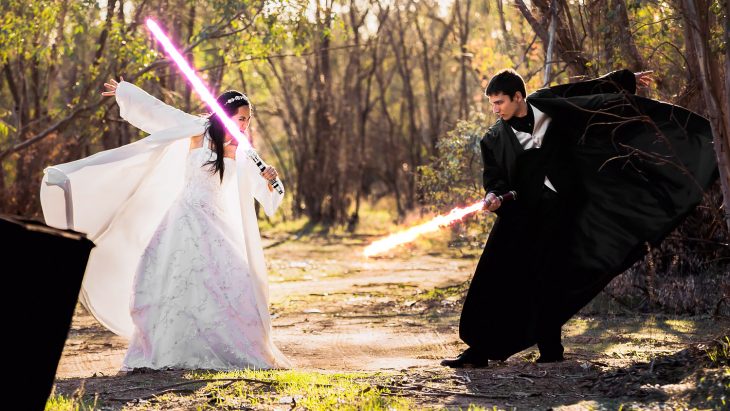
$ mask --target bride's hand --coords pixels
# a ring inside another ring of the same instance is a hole
[[[268,181],[272,180],[278,177],[278,173],[276,169],[272,166],[267,166],[265,170],[261,173],[262,177]]]
[[[114,96],[119,83],[115,80],[111,78],[108,83],[104,83],[104,87],[108,90],[101,93],[104,96]],[[120,77],[120,81],[124,81],[123,77]]]
[[[273,167],[271,166],[267,166],[267,168],[262,172],[261,173],[262,177],[268,182],[268,188],[271,193],[273,191],[273,187],[271,183],[271,181],[277,178],[278,178],[278,174],[277,170]]]

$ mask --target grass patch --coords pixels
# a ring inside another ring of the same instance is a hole
[[[437,287],[427,291],[419,295],[419,299],[427,301],[440,301],[456,297],[461,298],[469,288],[470,280],[460,284],[444,287]]]
[[[83,394],[82,388],[70,397],[59,395],[52,393],[46,403],[44,410],[47,411],[89,411],[96,410],[97,408],[96,400],[91,403],[85,401],[80,398]]]
[[[714,342],[710,346],[706,348],[706,354],[712,364],[718,367],[725,366],[730,366],[730,336],[726,335]],[[730,370],[727,371],[730,373]]]
[[[216,382],[210,383],[203,390],[205,396],[209,398],[208,404],[218,407],[237,407],[244,404],[267,409],[283,405],[300,406],[308,410],[358,410],[362,409],[375,410],[406,410],[412,408],[412,402],[404,398],[389,395],[388,390],[378,388],[378,381],[385,376],[362,373],[321,373],[296,370],[239,370],[241,371],[191,373],[185,377],[193,379],[222,379],[221,383]]]

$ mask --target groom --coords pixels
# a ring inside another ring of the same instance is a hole
[[[708,120],[682,108],[636,96],[637,84],[645,88],[652,80],[648,72],[617,71],[593,80],[541,89],[527,96],[523,79],[514,70],[502,70],[491,79],[485,92],[498,119],[481,141],[486,208],[498,215],[470,284],[460,320],[460,338],[469,346],[457,358],[442,360],[442,365],[453,367],[486,367],[489,360],[502,360],[537,343],[541,355],[536,362],[552,362],[564,360],[560,328],[614,278],[643,256],[646,242],[657,245],[700,202],[703,192],[716,176],[716,162]],[[510,190],[517,191],[516,200],[502,203],[498,196]]]

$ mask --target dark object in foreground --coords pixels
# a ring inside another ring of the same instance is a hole
[[[7,286],[5,296],[2,300],[2,311],[8,314],[9,322],[6,327],[13,335],[6,338],[6,353],[10,359],[13,378],[9,379],[6,391],[13,394],[7,397],[11,404],[5,409],[43,410],[51,391],[55,375],[72,319],[88,258],[94,244],[80,233],[52,228],[42,223],[15,217],[0,215],[0,235],[3,239],[2,252],[3,276]]]

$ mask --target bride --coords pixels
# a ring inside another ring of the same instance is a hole
[[[80,299],[99,322],[117,334],[131,338],[122,369],[148,368],[221,369],[258,368],[288,368],[290,363],[272,342],[265,265],[253,200],[259,201],[267,215],[273,215],[283,198],[267,182],[277,177],[276,169],[269,167],[261,174],[214,114],[206,118],[193,116],[171,107],[122,79],[120,83],[110,80],[103,95],[116,96],[122,118],[151,135],[136,142],[76,161],[46,168],[41,188],[41,199],[44,216],[48,225],[84,232],[97,244],[89,259]],[[227,91],[217,101],[243,133],[248,127],[253,110],[246,95],[236,91]]]

